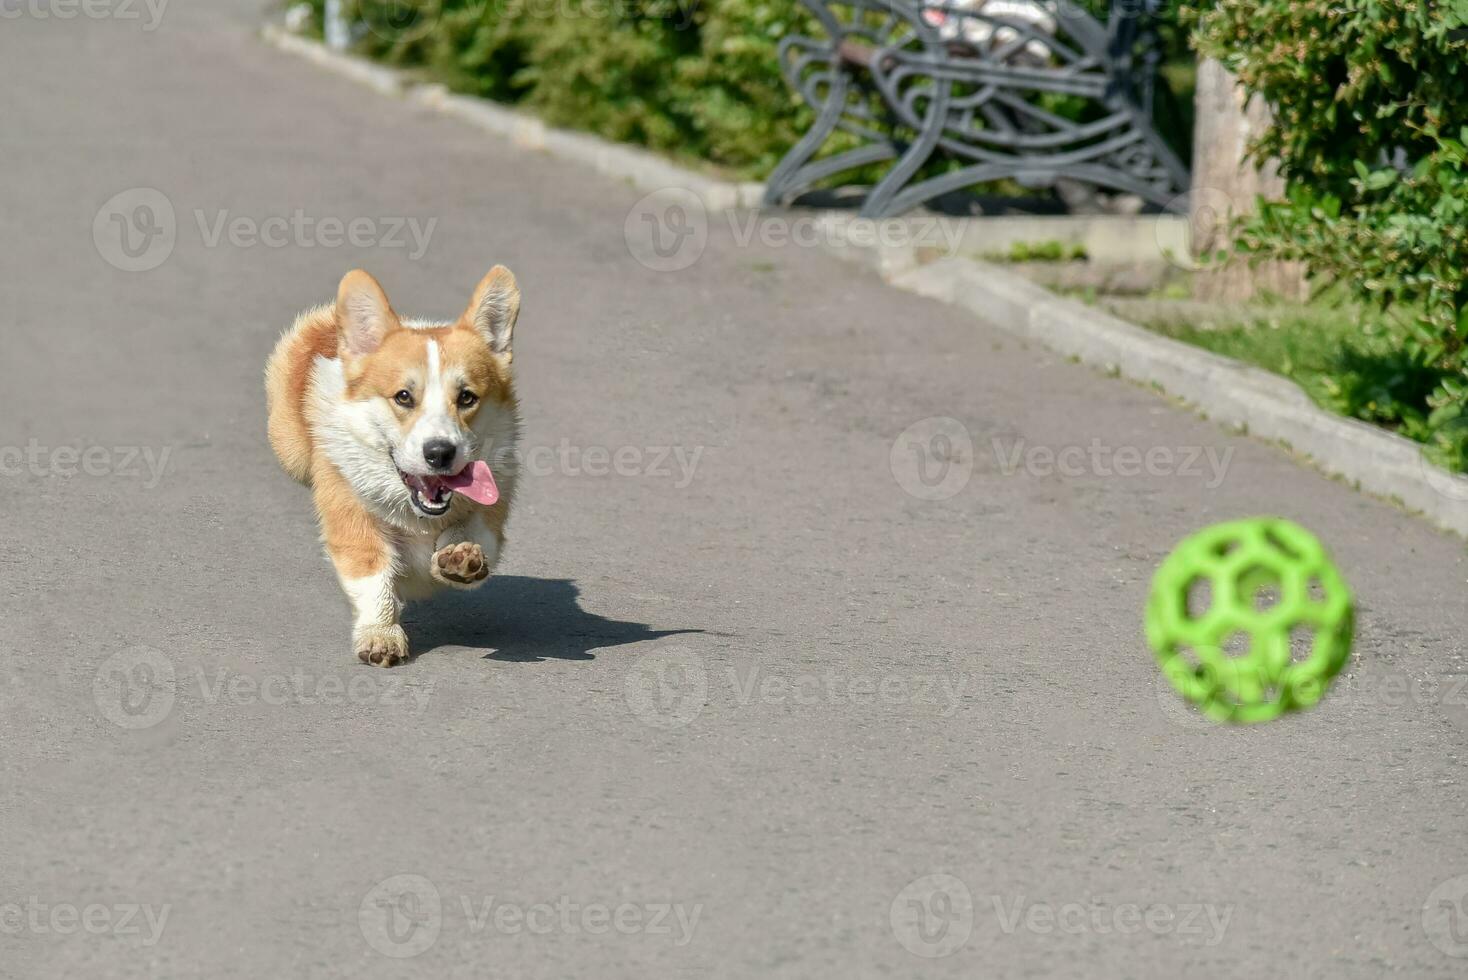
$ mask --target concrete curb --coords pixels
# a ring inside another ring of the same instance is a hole
[[[278,49],[304,58],[314,64],[387,95],[401,97],[424,107],[463,120],[523,147],[588,166],[600,174],[629,182],[635,187],[651,192],[677,188],[695,193],[711,213],[758,206],[765,187],[759,183],[723,181],[688,170],[650,152],[581,133],[553,127],[536,118],[482,99],[452,94],[442,85],[413,83],[404,73],[326,47],[317,41],[289,33],[275,24],[266,24],[260,33],[265,41]]]
[[[1325,472],[1346,479],[1367,492],[1394,499],[1443,528],[1468,537],[1468,477],[1453,475],[1429,462],[1414,442],[1357,421],[1340,418],[1317,407],[1297,385],[1279,376],[1158,335],[1094,309],[1060,297],[1000,267],[951,254],[926,263],[911,233],[900,237],[909,244],[887,245],[866,232],[873,223],[841,212],[817,215],[825,248],[841,258],[862,263],[895,287],[966,309],[992,325],[1131,380],[1155,385],[1220,422],[1287,445]],[[484,100],[451,94],[441,85],[412,83],[400,72],[331,49],[268,24],[261,32],[267,43],[373,89],[465,121],[527,149],[543,151],[652,192],[678,187],[695,193],[712,212],[759,207],[764,185],[721,181],[690,171],[650,152],[546,125],[543,121]],[[1170,247],[1177,230],[1164,222],[1153,232],[1159,247]]]
[[[1343,478],[1365,491],[1395,500],[1443,528],[1468,537],[1468,477],[1454,475],[1429,462],[1417,443],[1359,421],[1336,416],[1318,407],[1295,383],[1266,371],[1161,336],[1074,301],[1064,299],[1000,267],[976,260],[948,257],[924,264],[915,248],[852,240],[849,215],[823,215],[824,241],[831,253],[871,268],[893,286],[963,308],[992,325],[1131,380],[1155,385],[1222,423],[1286,445],[1326,473]]]
[[[273,24],[267,24],[262,29],[262,37],[270,44],[281,50],[298,56],[386,95],[401,96],[404,90],[404,84],[398,72],[365,60],[341,55],[313,40],[292,34]]]

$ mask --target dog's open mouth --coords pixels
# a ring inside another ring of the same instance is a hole
[[[476,459],[456,475],[427,475],[409,474],[399,470],[400,477],[409,490],[413,506],[426,516],[437,517],[447,513],[452,506],[454,493],[458,493],[479,504],[489,507],[499,500],[499,491],[488,464]]]
[[[448,512],[452,504],[453,489],[448,482],[448,478],[437,476],[420,476],[399,471],[399,475],[409,490],[413,504],[421,512],[429,516],[440,516]]]

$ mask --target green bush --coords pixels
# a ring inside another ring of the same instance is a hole
[[[1409,435],[1429,443],[1442,461],[1461,470],[1468,441],[1468,363],[1463,345],[1468,329],[1468,152],[1468,128],[1460,128],[1468,95],[1468,0],[1410,3],[1381,0],[1218,0],[1198,10],[1195,21],[1199,51],[1220,58],[1250,92],[1261,94],[1273,107],[1276,121],[1255,147],[1258,158],[1278,158],[1288,185],[1288,200],[1266,204],[1240,227],[1239,247],[1253,258],[1305,259],[1314,278],[1342,285],[1361,300],[1399,315],[1408,329],[1397,367],[1404,376],[1433,379],[1421,401],[1376,408]]]
[[[688,159],[708,162],[743,177],[764,178],[813,122],[809,108],[786,86],[777,61],[778,41],[788,33],[820,34],[818,26],[797,0],[347,0],[348,15],[370,26],[358,45],[364,54],[423,72],[457,90],[509,103],[520,103],[557,125],[579,128]],[[1190,141],[1183,111],[1164,83],[1159,87],[1158,116],[1175,147],[1186,156]],[[1169,16],[1162,22],[1170,56],[1187,55],[1182,33]],[[320,22],[324,0],[310,0]]]
[[[713,5],[690,0],[348,0],[348,15],[368,26],[358,46],[364,54],[404,67],[415,68],[457,90],[503,102],[522,104],[553,124],[582,129],[684,158],[708,162],[742,176],[765,176],[812,122],[809,110],[783,82],[776,56],[779,39],[793,29],[813,31],[815,27],[795,0],[725,0]],[[311,0],[320,23],[324,0]]]

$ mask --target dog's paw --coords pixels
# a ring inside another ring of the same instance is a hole
[[[478,585],[489,577],[490,568],[480,544],[470,542],[462,542],[439,549],[433,556],[431,573],[436,580],[453,587],[470,588]]]
[[[358,657],[364,663],[384,667],[391,667],[406,660],[409,654],[409,646],[406,634],[401,626],[394,625],[389,627],[373,627],[360,630],[354,635],[354,647]]]

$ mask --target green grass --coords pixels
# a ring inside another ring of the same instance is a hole
[[[1328,296],[1307,305],[1287,305],[1258,309],[1236,321],[1201,330],[1187,323],[1156,321],[1141,324],[1159,333],[1269,370],[1294,380],[1323,408],[1387,428],[1419,441],[1429,440],[1427,398],[1443,378],[1405,352],[1407,331],[1398,317],[1367,310]]]
[[[1089,258],[1086,247],[1082,244],[1070,244],[1055,240],[1028,242],[1021,241],[1012,243],[1008,252],[989,253],[983,257],[988,261],[999,263],[1048,262],[1084,261]]]

